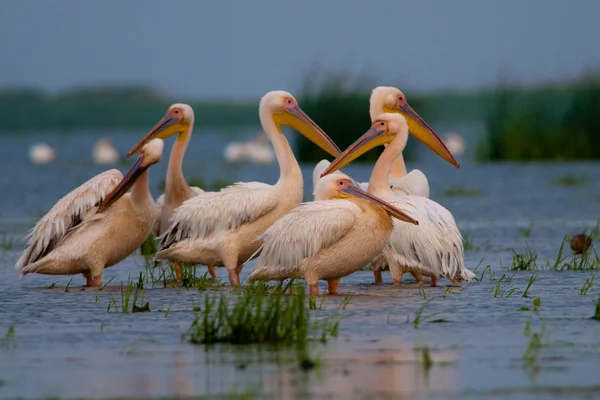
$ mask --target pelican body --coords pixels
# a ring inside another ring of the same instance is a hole
[[[286,91],[274,91],[266,94],[260,102],[259,114],[262,127],[273,145],[280,168],[280,176],[275,186],[257,182],[237,183],[217,192],[203,193],[184,202],[173,214],[172,224],[159,239],[159,250],[154,258],[183,263],[223,266],[228,270],[230,284],[239,286],[239,275],[245,261],[259,248],[260,242],[255,239],[280,217],[288,212],[303,200],[303,182],[300,168],[285,137],[281,131],[281,125],[290,126],[307,137],[333,156],[342,153],[333,142],[299,107],[295,98]]]
[[[337,170],[370,149],[378,145],[389,143],[375,164],[369,184],[369,192],[388,201],[393,205],[405,211],[420,222],[419,226],[395,223],[394,230],[390,236],[388,244],[383,250],[383,254],[389,264],[391,274],[396,286],[401,284],[402,275],[406,272],[415,272],[431,277],[431,285],[436,286],[438,278],[444,277],[452,282],[469,281],[474,277],[473,273],[464,267],[464,252],[460,233],[450,212],[439,204],[425,197],[413,196],[397,196],[389,186],[388,175],[395,157],[404,149],[408,136],[408,126],[405,118],[399,114],[386,113],[379,116],[368,131],[331,163],[324,175]],[[423,124],[422,129],[430,134],[434,139],[438,136],[427,126]]]
[[[201,188],[189,186],[183,174],[182,168],[184,155],[192,135],[195,117],[192,107],[186,104],[177,103],[170,106],[162,119],[140,140],[133,146],[127,155],[129,157],[140,150],[144,144],[155,138],[165,139],[172,136],[177,135],[177,139],[173,145],[170,155],[165,184],[165,192],[157,200],[158,217],[152,231],[155,237],[162,235],[168,229],[174,210],[183,204],[186,200],[204,192]],[[181,267],[176,264],[171,264],[176,274],[177,278],[181,278]],[[212,277],[216,278],[216,271],[209,265],[209,271]]]
[[[136,163],[124,178],[119,170],[113,169],[100,174],[89,180],[65,196],[43,217],[39,220],[29,235],[27,246],[15,267],[23,276],[32,273],[55,275],[71,275],[80,273],[84,275],[87,286],[101,286],[104,269],[120,262],[137,249],[149,234],[157,216],[155,204],[148,187],[148,168],[162,159],[163,141],[156,139],[148,143],[143,147]],[[126,192],[132,187],[131,193]]]
[[[306,280],[312,294],[318,294],[318,280],[327,280],[329,293],[336,294],[339,280],[361,268],[380,252],[386,244],[393,227],[391,216],[415,224],[419,223],[393,206],[361,189],[345,174],[339,173],[318,180],[315,190],[315,197],[329,199],[301,204],[282,217],[259,237],[262,242],[261,252],[255,268],[248,278],[250,282],[257,280],[282,280],[288,278],[301,278]]]

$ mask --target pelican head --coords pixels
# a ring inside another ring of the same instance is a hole
[[[359,188],[355,182],[348,176],[340,172],[325,176],[317,183],[315,190],[315,198],[318,194],[321,198],[330,200],[335,199],[347,199],[358,198],[366,200],[382,208],[393,217],[403,221],[418,225],[418,221],[414,219],[404,212],[385,201]]]
[[[382,113],[398,113],[404,116],[407,120],[409,132],[442,158],[458,168],[461,166],[455,159],[442,140],[435,134],[433,130],[412,108],[408,103],[405,95],[398,89],[394,87],[389,87],[381,86],[373,89],[370,100],[370,114],[372,122]]]
[[[391,113],[384,113],[376,117],[370,129],[351,145],[324,170],[322,177],[337,171],[374,147],[382,145],[386,145],[398,136],[400,141],[400,152],[406,145],[408,137],[408,125],[406,120],[401,114]]]
[[[185,104],[177,103],[170,106],[163,118],[139,141],[131,148],[127,155],[128,158],[133,154],[139,152],[145,144],[150,142],[154,138],[164,139],[183,132],[187,132],[194,121],[194,112],[191,106]]]
[[[149,142],[142,146],[138,159],[130,171],[126,174],[122,180],[112,192],[108,194],[98,207],[98,212],[103,212],[123,196],[135,183],[138,178],[152,165],[158,163],[161,159],[164,146],[164,142],[160,139],[156,138],[149,141]]]
[[[261,121],[269,115],[275,123],[281,133],[281,125],[289,126],[293,128],[331,155],[336,157],[342,152],[337,146],[321,128],[300,108],[296,99],[289,93],[285,91],[272,91],[264,95],[260,102],[259,111]]]

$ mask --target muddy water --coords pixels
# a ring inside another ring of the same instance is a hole
[[[344,296],[327,296],[321,309],[311,311],[313,318],[342,318],[338,338],[311,346],[311,354],[318,362],[316,368],[306,371],[298,367],[295,350],[222,345],[208,348],[181,343],[180,336],[193,320],[192,308],[202,302],[205,291],[156,287],[144,291],[152,312],[130,314],[107,312],[112,293],[120,304],[119,282],[137,277],[142,269],[140,256],[133,256],[105,273],[105,282],[114,279],[104,291],[82,288],[83,279],[76,275],[65,292],[71,277],[30,276],[18,281],[13,266],[24,246],[20,239],[40,214],[71,189],[103,168],[91,165],[92,133],[75,136],[50,136],[43,139],[58,147],[58,161],[48,166],[31,165],[26,157],[27,147],[41,137],[1,138],[0,155],[3,175],[0,179],[0,231],[6,232],[0,266],[0,398],[89,397],[207,397],[344,399],[391,398],[506,398],[543,399],[551,397],[590,398],[600,395],[597,367],[600,362],[600,322],[590,319],[600,292],[597,280],[584,296],[579,291],[592,271],[522,271],[501,286],[503,294],[516,287],[511,297],[494,297],[495,287],[506,266],[512,262],[512,248],[521,253],[528,246],[539,253],[538,264],[556,255],[563,236],[594,227],[600,216],[600,164],[475,165],[463,160],[459,172],[428,156],[410,166],[424,171],[430,182],[432,197],[452,211],[461,229],[475,245],[465,255],[469,269],[478,266],[478,277],[490,265],[482,280],[449,290],[443,280],[442,287],[421,289],[407,277],[403,288],[393,288],[388,274],[383,276],[387,284],[375,286],[370,271],[361,271],[341,281],[340,293],[355,293],[346,310],[338,310]],[[193,140],[185,164],[186,175],[214,179],[276,181],[276,166],[227,166],[222,163],[220,150],[227,140],[207,132],[203,141]],[[566,174],[586,174],[590,183],[577,187],[558,187],[551,182]],[[443,196],[444,190],[460,186],[480,191],[480,197],[450,198]],[[536,332],[541,344],[528,363],[522,357]],[[167,163],[162,163],[150,172],[155,195]],[[137,136],[124,134],[114,136],[118,149],[125,151]],[[359,166],[345,170],[359,181],[368,179],[369,169]],[[539,296],[541,303],[538,311],[519,311]],[[522,295],[532,274],[537,276],[526,298]],[[432,365],[425,363],[423,348],[428,348]],[[421,320],[417,327],[414,321],[421,308]],[[522,232],[533,223],[529,237]],[[14,325],[14,335],[3,336]],[[305,167],[305,177],[310,177],[310,166]],[[524,333],[529,320],[530,336]]]

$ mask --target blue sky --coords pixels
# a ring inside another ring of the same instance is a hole
[[[304,72],[315,63],[352,72],[364,71],[375,76],[380,84],[392,82],[402,87],[427,91],[448,88],[471,88],[496,82],[501,72],[524,82],[565,78],[600,65],[600,54],[598,50],[600,1],[588,0],[311,0],[173,0],[167,1],[143,0],[0,0],[0,86],[34,85],[52,91],[83,85],[126,83],[151,84],[170,94],[194,97],[252,98],[274,89],[297,90]]]

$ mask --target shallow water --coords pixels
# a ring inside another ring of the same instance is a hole
[[[189,396],[270,398],[355,399],[378,398],[508,398],[539,399],[551,397],[588,398],[600,395],[597,372],[600,355],[600,322],[590,319],[599,295],[598,280],[584,297],[579,292],[591,271],[522,271],[502,288],[518,288],[511,297],[496,297],[490,292],[503,272],[501,265],[510,265],[514,249],[521,253],[528,245],[539,253],[539,261],[556,255],[564,235],[592,229],[600,216],[600,163],[511,165],[507,164],[476,165],[464,159],[458,171],[429,155],[408,166],[421,169],[428,177],[433,198],[451,211],[463,232],[475,243],[475,250],[466,251],[467,266],[481,274],[486,264],[492,266],[483,279],[446,292],[448,283],[443,280],[442,287],[421,289],[408,278],[401,289],[391,287],[389,275],[384,272],[385,285],[372,285],[372,272],[361,271],[341,281],[340,293],[355,293],[346,310],[337,310],[344,296],[327,296],[320,310],[310,311],[315,318],[342,317],[338,339],[313,345],[310,352],[320,364],[307,372],[298,367],[294,350],[221,345],[208,348],[181,343],[180,336],[193,320],[192,306],[201,304],[205,291],[156,287],[144,291],[153,312],[130,314],[107,312],[111,292],[119,300],[118,285],[130,275],[137,280],[143,262],[137,254],[105,272],[104,282],[114,278],[106,290],[82,289],[83,278],[75,276],[66,292],[71,277],[28,276],[18,281],[13,266],[24,246],[20,239],[35,221],[63,195],[104,168],[91,164],[91,149],[97,133],[1,137],[0,230],[7,233],[0,259],[0,339],[12,324],[15,334],[0,341],[0,398],[81,397],[184,397]],[[212,179],[276,181],[278,175],[277,166],[229,166],[222,162],[222,149],[230,138],[200,131],[191,142],[184,166],[186,175]],[[47,166],[32,165],[27,158],[27,147],[41,139],[58,148],[57,162]],[[530,318],[532,332],[542,332],[542,345],[534,365],[525,363],[522,357],[530,340],[523,329]],[[591,181],[582,187],[556,187],[552,181],[566,174],[585,174]],[[443,197],[444,190],[460,186],[480,191],[480,197],[458,198]],[[135,142],[139,133],[108,134],[123,153]],[[155,194],[166,169],[165,161],[151,169],[152,190]],[[370,168],[358,165],[344,170],[356,179],[367,180]],[[519,311],[538,297],[542,300],[539,312]],[[433,364],[430,369],[424,368],[422,348],[429,347]],[[415,329],[415,314],[427,302],[420,325]],[[527,297],[521,297],[531,275],[537,275]],[[304,166],[306,181],[309,186],[312,166]],[[533,223],[529,238],[518,234]],[[462,127],[468,138],[476,128]],[[251,270],[252,262],[244,269],[244,277]],[[306,197],[310,198],[310,187],[305,187]],[[124,171],[133,162],[118,167]]]

